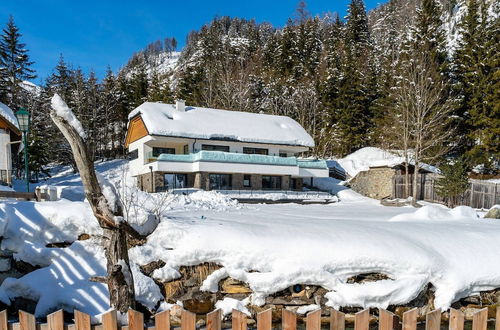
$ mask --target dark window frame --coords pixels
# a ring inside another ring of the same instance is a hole
[[[269,155],[269,149],[265,148],[246,147],[243,147],[243,154],[254,154],[265,155]]]
[[[265,175],[263,176],[262,177],[262,189],[265,190],[281,190],[282,188],[282,177],[280,176],[275,176]]]
[[[231,190],[232,188],[232,176],[231,174],[219,173],[209,173],[208,180],[209,178],[209,190]],[[223,178],[225,178],[227,183],[224,187],[222,184]]]
[[[153,147],[152,150],[152,155],[153,157],[157,157],[162,154],[176,154],[176,152],[175,148],[167,147]]]
[[[133,150],[129,152],[128,151],[127,157],[129,160],[133,160],[138,159],[139,155],[139,151],[140,150],[136,149],[134,150]]]
[[[164,173],[163,176],[163,180],[164,190],[169,191],[167,190],[174,189],[178,189],[176,188],[183,189],[188,188],[188,181],[187,174],[181,173]],[[171,175],[175,177],[173,181],[173,185],[172,187],[168,187],[166,183],[166,177],[167,175]],[[177,187],[177,181],[185,183],[183,184],[185,185],[181,187]],[[178,180],[178,176],[179,177],[182,176],[183,178],[182,180]]]
[[[201,146],[201,150],[206,151],[215,151],[228,152],[230,151],[230,147],[229,146],[221,145],[203,144]]]
[[[243,177],[243,187],[247,188],[251,188],[252,184],[251,179],[251,175],[249,174],[244,174]],[[248,181],[248,184],[246,184],[246,181]]]

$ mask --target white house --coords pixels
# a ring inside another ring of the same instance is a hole
[[[11,185],[12,169],[12,156],[13,150],[17,150],[21,136],[17,120],[13,112],[9,107],[2,103],[0,103],[0,185]]]
[[[176,105],[160,103],[144,103],[130,113],[126,142],[130,158],[130,168],[133,176],[137,177],[139,187],[146,191],[160,191],[175,188],[195,188],[207,190],[224,190],[228,189],[247,190],[259,190],[263,189],[276,190],[302,189],[303,184],[310,184],[314,177],[328,177],[328,170],[325,160],[298,159],[299,154],[314,146],[314,141],[301,125],[289,117],[186,106],[183,101],[177,101]]]

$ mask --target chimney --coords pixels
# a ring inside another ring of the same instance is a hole
[[[185,110],[185,100],[178,99],[177,101],[176,99],[176,110],[181,112],[185,112],[186,108]]]

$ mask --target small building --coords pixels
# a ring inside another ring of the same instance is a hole
[[[2,103],[0,103],[0,185],[12,185],[12,155],[18,150],[21,138],[21,133],[19,129],[18,123],[13,111],[9,107]]]
[[[303,159],[298,156],[314,146],[314,141],[301,125],[289,117],[187,106],[182,100],[174,104],[145,102],[129,114],[129,121],[125,146],[128,148],[131,174],[137,178],[137,184],[144,191],[152,192],[183,188],[194,188],[207,190],[301,190],[304,184],[310,184],[315,177],[328,177],[328,169],[325,160]]]

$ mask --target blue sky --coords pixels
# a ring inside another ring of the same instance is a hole
[[[0,1],[0,25],[4,27],[9,15],[13,15],[31,55],[31,59],[36,62],[34,66],[39,76],[34,82],[38,83],[50,74],[57,62],[61,53],[72,66],[79,66],[86,72],[93,69],[101,78],[108,64],[115,71],[125,64],[131,54],[143,48],[149,43],[168,36],[174,36],[182,47],[189,32],[197,29],[217,16],[228,15],[255,19],[259,22],[270,22],[276,26],[284,26],[288,17],[292,16],[299,0],[253,0],[249,1],[219,0],[185,0],[181,1],[127,0],[117,1],[95,0],[37,0],[16,0],[14,1]],[[328,12],[336,12],[345,15],[349,0],[308,0],[307,4],[309,10],[313,15]],[[382,0],[368,0],[366,4],[368,9],[376,7]]]

